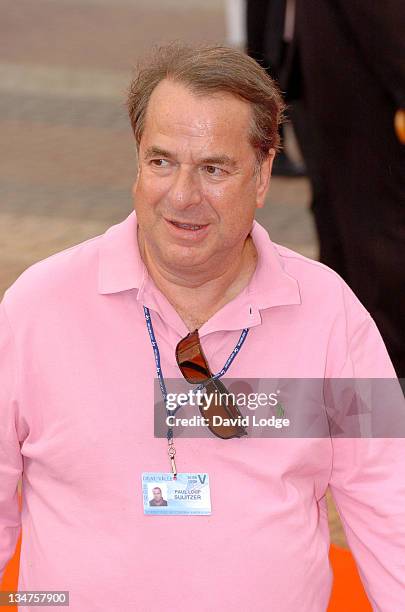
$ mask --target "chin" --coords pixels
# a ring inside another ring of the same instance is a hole
[[[206,254],[194,247],[181,247],[178,245],[173,245],[162,252],[162,257],[168,266],[172,268],[174,267],[191,268],[204,262],[207,258]]]

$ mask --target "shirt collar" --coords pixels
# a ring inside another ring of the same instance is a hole
[[[102,294],[109,294],[139,288],[143,283],[146,272],[146,268],[140,255],[137,239],[137,223],[135,211],[132,211],[124,221],[107,229],[107,231],[102,235],[99,250],[98,285],[98,291]]]
[[[277,306],[300,304],[301,300],[298,281],[285,271],[284,262],[275,245],[271,240],[267,231],[258,222],[254,220],[251,232],[252,237],[258,253],[258,259],[256,269],[247,287],[233,300],[223,307],[223,314],[228,315],[233,302],[237,299],[244,301],[249,310],[249,318],[244,322],[253,325],[260,323],[257,316],[252,313],[252,309],[258,314],[261,309]],[[124,221],[109,228],[101,237],[99,254],[98,289],[100,294],[110,294],[132,289],[138,289],[138,297],[142,295],[148,275],[146,267],[140,255],[137,239],[137,221],[135,211],[132,211]],[[242,321],[236,319],[229,326],[229,317],[226,329],[240,329]],[[209,320],[202,328],[209,325]]]

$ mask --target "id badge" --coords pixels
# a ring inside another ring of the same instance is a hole
[[[147,472],[142,474],[142,489],[144,514],[149,515],[211,515],[211,506],[209,477],[207,473],[178,473],[176,480],[171,473],[163,473]]]

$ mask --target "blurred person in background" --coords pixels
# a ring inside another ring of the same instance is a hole
[[[294,91],[294,97],[298,97],[304,134],[298,129],[298,135],[314,190],[312,207],[320,242],[320,260],[338,272],[348,283],[373,316],[383,336],[398,375],[405,377],[404,321],[405,242],[405,148],[401,133],[393,127],[403,121],[405,105],[405,4],[399,0],[386,0],[382,2],[337,0],[320,2],[316,0],[297,0],[295,34],[289,53],[288,72],[300,75],[299,89]]]
[[[286,54],[293,31],[293,14],[287,5],[285,0],[246,0],[246,50],[249,55],[266,68],[271,77],[281,84],[287,103],[291,92],[292,82],[290,82],[289,87],[284,89],[282,79],[286,58]],[[275,159],[273,166],[273,175],[292,177],[300,177],[305,175],[305,169],[303,164],[291,159],[286,151],[282,148]],[[285,131],[281,125],[279,134],[283,137]]]

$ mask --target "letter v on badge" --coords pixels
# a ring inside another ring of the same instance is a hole
[[[149,515],[211,515],[211,502],[209,476],[207,473],[178,473],[175,480],[172,473],[144,472],[142,475],[142,490],[144,514]]]

